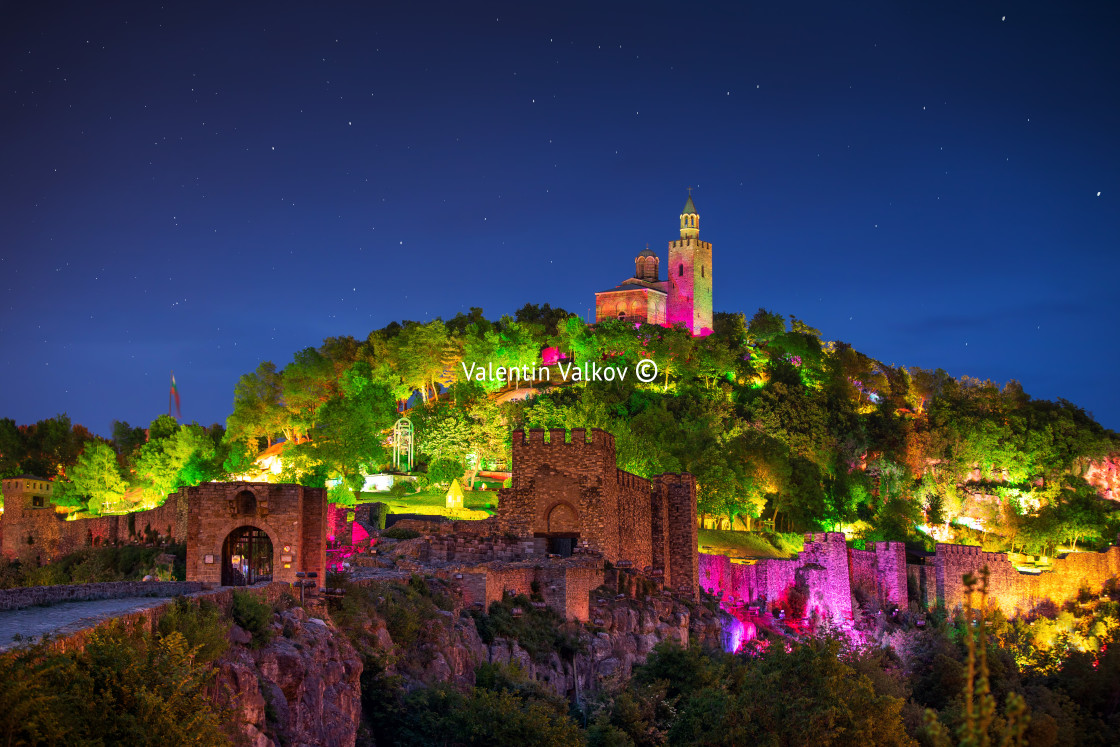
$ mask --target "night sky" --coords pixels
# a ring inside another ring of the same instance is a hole
[[[268,359],[283,367],[297,350],[337,335],[363,337],[393,320],[447,318],[478,305],[494,320],[529,302],[593,312],[594,294],[629,277],[646,242],[664,259],[690,185],[701,217],[700,237],[713,243],[715,310],[792,314],[887,364],[927,367],[1003,382],[1014,377],[1035,398],[1067,398],[1119,430],[1117,252],[1120,233],[1120,7],[1117,3],[691,2],[332,3],[150,2],[0,4],[0,414],[25,424],[60,412],[104,435],[115,418],[143,425],[167,408],[169,371],[177,374],[184,421],[225,422],[238,376]]]

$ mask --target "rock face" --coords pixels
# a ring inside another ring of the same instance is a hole
[[[1099,460],[1093,461],[1086,467],[1084,477],[1097,491],[1100,496],[1105,499],[1120,502],[1120,452]]]
[[[580,699],[602,688],[606,681],[629,678],[634,667],[644,662],[654,647],[662,641],[671,641],[686,646],[693,640],[704,646],[717,647],[722,645],[724,622],[720,616],[700,606],[688,606],[672,599],[658,597],[645,600],[592,597],[591,620],[586,626],[576,627],[581,652],[567,660],[554,652],[543,658],[534,659],[516,640],[497,637],[488,645],[480,637],[471,617],[447,612],[443,623],[433,628],[431,638],[414,651],[396,651],[393,673],[403,676],[407,687],[425,687],[444,682],[466,685],[474,684],[474,670],[481,663],[516,665],[525,675],[561,697]],[[378,623],[374,632],[380,649],[394,650],[389,633]]]
[[[344,635],[329,622],[308,615],[303,609],[295,608],[275,615],[272,625],[274,635],[267,645],[255,650],[248,647],[250,635],[236,626],[230,632],[231,647],[218,663],[218,700],[234,708],[240,744],[267,747],[280,744],[298,747],[354,745],[360,714],[360,692],[361,660]]]

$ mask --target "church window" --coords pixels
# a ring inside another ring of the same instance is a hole
[[[683,276],[684,272],[683,263],[679,265],[678,270],[678,276]]]

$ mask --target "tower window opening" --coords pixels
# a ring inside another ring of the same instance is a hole
[[[701,268],[701,273],[702,279],[705,275],[705,269],[703,265]]]
[[[684,272],[683,263],[679,265],[678,270],[678,276],[682,276],[683,278]]]

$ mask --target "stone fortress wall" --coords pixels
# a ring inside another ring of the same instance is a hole
[[[803,552],[795,557],[738,562],[724,555],[699,554],[700,587],[732,603],[771,605],[784,599],[798,585],[809,593],[809,610],[841,620],[853,617],[852,590],[859,589],[885,607],[893,605],[906,610],[912,600],[929,609],[940,604],[951,610],[965,605],[962,577],[970,573],[978,578],[983,568],[989,568],[989,603],[1009,615],[1029,612],[1045,600],[1061,603],[1075,596],[1082,587],[1098,592],[1109,579],[1120,578],[1120,542],[1101,553],[1075,553],[1054,560],[1052,570],[1034,573],[1019,571],[1004,553],[988,553],[975,546],[939,544],[932,555],[908,565],[903,542],[879,542],[870,550],[847,549],[842,533],[806,534]]]
[[[665,587],[696,596],[698,559],[696,516],[696,484],[692,474],[662,474],[647,480],[617,468],[614,436],[601,429],[572,429],[569,441],[565,429],[514,431],[512,444],[513,486],[500,492],[495,520],[498,531],[520,538],[573,539],[580,548],[600,554],[607,562],[632,567],[661,579]]]
[[[163,539],[184,540],[187,526],[187,504],[182,494],[172,494],[160,507],[125,515],[116,515],[67,520],[66,514],[57,512],[49,500],[49,492],[53,485],[45,481],[35,482],[26,478],[4,480],[4,509],[0,516],[0,554],[7,559],[29,563],[46,563],[86,547],[103,545],[138,543],[156,535]],[[32,488],[28,485],[44,483],[45,488]]]

